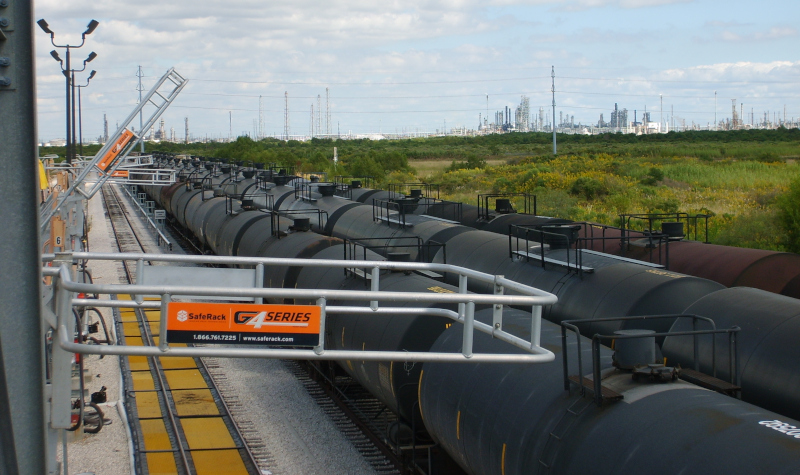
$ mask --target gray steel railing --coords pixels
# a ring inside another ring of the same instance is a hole
[[[371,361],[509,363],[541,363],[554,361],[556,355],[540,346],[541,309],[558,301],[555,295],[497,276],[446,264],[440,264],[375,261],[168,255],[163,254],[74,252],[43,255],[43,261],[51,266],[43,267],[43,275],[52,280],[52,298],[43,311],[45,326],[53,329],[51,423],[54,428],[70,427],[70,409],[72,353],[110,355],[270,358],[308,360],[352,360]],[[318,344],[311,349],[216,347],[170,347],[167,341],[167,327],[166,308],[172,297],[199,296],[299,299],[315,301],[322,311]],[[71,270],[74,263],[84,260],[121,260],[225,265],[274,266],[296,266],[330,268],[358,268],[371,269],[371,289],[362,291],[321,289],[208,287],[188,285],[146,285],[81,283],[72,279]],[[327,314],[352,314],[444,317],[463,324],[462,351],[458,353],[433,352],[326,350],[325,321]],[[75,321],[72,311],[74,306],[117,307],[152,309],[161,308],[160,346],[95,345],[75,342]],[[383,270],[426,270],[459,275],[458,293],[380,291],[380,277]],[[530,305],[532,309],[530,341],[520,338],[504,331],[502,324],[503,307]],[[488,334],[526,352],[509,354],[473,352],[474,330]],[[468,278],[493,284],[493,295],[467,293]],[[492,305],[493,317],[491,324],[475,321],[475,304]],[[380,302],[420,302],[419,307],[381,307]],[[368,306],[329,305],[328,300],[370,302]],[[108,299],[76,298],[75,293],[109,295]],[[423,304],[457,304],[458,311],[442,308],[429,308]],[[161,301],[136,300],[141,295],[161,295]],[[123,300],[110,299],[111,295],[131,295]],[[503,295],[507,288],[519,295]]]

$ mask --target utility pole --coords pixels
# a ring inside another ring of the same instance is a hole
[[[330,88],[326,87],[326,133],[329,137],[331,134],[331,125],[330,104],[330,100],[329,89]]]
[[[262,104],[262,97],[263,96],[259,95],[259,118],[258,129],[257,140],[261,140],[263,138],[264,132],[264,120]]]
[[[318,135],[322,134],[322,116],[321,101],[321,97],[318,93],[317,100],[317,109],[316,107],[317,115],[317,123],[316,130]]]
[[[288,91],[285,91],[285,99],[284,122],[284,136],[285,140],[289,141],[289,120],[288,97]]]
[[[717,131],[717,91],[714,91],[714,123],[715,125],[714,130]]]
[[[555,125],[555,112],[556,108],[555,95],[555,85],[554,81],[555,79],[554,66],[551,66],[552,90],[551,88],[552,96],[553,122],[553,154],[557,156],[556,128]]]
[[[229,111],[229,142],[233,141],[232,140],[232,111]]]
[[[659,133],[661,133],[664,131],[660,128],[664,127],[663,118],[663,96],[664,95],[660,94],[660,122],[659,129],[660,127]]]
[[[140,142],[140,152],[143,153],[145,152],[145,144],[144,135],[145,131],[141,129],[143,129],[143,112],[144,111],[140,110],[140,127],[139,132],[143,139]],[[137,74],[138,80],[139,78],[137,89],[139,93],[139,105],[142,100],[142,94],[143,90],[142,79],[143,75],[141,66],[138,66],[138,70]]]

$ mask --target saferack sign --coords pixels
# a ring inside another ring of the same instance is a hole
[[[262,305],[250,304],[170,302],[167,308],[167,342],[172,343],[254,344],[261,345],[292,346],[317,346],[319,342],[321,311],[319,306],[297,305]]]

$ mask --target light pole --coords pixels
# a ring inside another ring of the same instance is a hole
[[[70,115],[72,109],[72,122],[74,122],[74,91],[72,91],[72,80],[74,75],[71,69],[71,60],[70,49],[83,47],[85,41],[85,37],[93,32],[100,23],[95,20],[91,20],[86,29],[81,36],[81,43],[78,45],[57,45],[54,40],[55,33],[50,29],[48,24],[44,19],[40,19],[37,23],[44,32],[50,35],[52,45],[57,48],[66,48],[66,68],[64,68],[64,63],[54,49],[51,53],[51,56],[62,65],[62,70],[66,79],[66,159],[69,164],[72,164],[74,142],[72,126]],[[84,60],[84,70],[86,63],[92,60],[96,57],[96,53],[90,53],[90,59]]]
[[[92,70],[87,80],[86,85],[77,85],[74,87],[78,88],[78,118],[79,140],[79,155],[82,155],[82,145],[83,141],[82,132],[82,121],[81,98],[81,89],[88,86],[92,78],[96,75],[96,71]]]

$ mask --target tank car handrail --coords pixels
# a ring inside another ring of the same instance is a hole
[[[565,390],[569,390],[571,384],[568,373],[568,355],[566,349],[567,330],[573,331],[577,337],[578,367],[578,380],[582,381],[583,375],[581,341],[581,334],[577,325],[581,324],[620,321],[691,318],[693,323],[693,331],[672,331],[641,334],[619,335],[604,335],[597,333],[592,336],[592,372],[594,399],[598,406],[602,405],[603,399],[601,390],[600,349],[602,340],[612,340],[684,336],[693,336],[694,344],[694,361],[695,371],[699,371],[699,350],[697,336],[705,335],[727,334],[729,339],[729,372],[732,384],[739,385],[739,359],[736,335],[741,329],[738,325],[725,329],[717,329],[713,320],[707,317],[690,314],[673,314],[671,315],[655,315],[603,318],[588,320],[565,320],[561,322],[562,342],[563,349],[562,358]],[[716,338],[712,337],[712,375],[716,378]],[[705,321],[711,325],[711,330],[697,330],[697,321]],[[581,393],[585,394],[584,384],[580,383]]]

